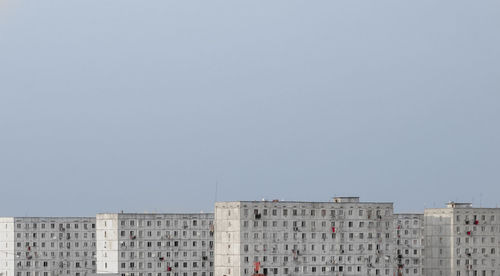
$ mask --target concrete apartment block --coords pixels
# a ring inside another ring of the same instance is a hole
[[[51,276],[62,275],[85,276],[95,272],[95,218],[91,217],[2,217],[0,221],[0,276]]]
[[[471,203],[459,203],[449,202],[445,208],[431,209],[426,209],[424,214],[425,230],[425,267],[426,275],[433,276],[441,275],[464,276],[495,276],[500,275],[500,257],[499,253],[500,237],[500,208],[473,208]]]
[[[424,276],[424,218],[423,214],[394,214],[395,236],[396,241],[395,245],[398,264],[398,275],[413,275]]]
[[[114,273],[123,276],[213,276],[213,214],[153,214],[119,213],[117,214],[98,214],[96,218],[97,250],[97,270],[98,274]]]
[[[239,276],[252,275],[256,272],[269,275],[393,275],[398,269],[395,247],[393,203],[360,202],[358,197],[339,197],[330,202],[253,201],[217,202],[215,206],[215,276]]]
[[[100,275],[113,276],[248,276],[255,274],[309,276],[333,275],[338,276],[356,275],[471,276],[500,276],[500,208],[473,208],[471,204],[450,202],[445,208],[425,209],[424,214],[393,214],[393,203],[373,202],[360,202],[358,197],[336,197],[330,202],[254,201],[216,202],[214,214],[157,214],[117,213],[99,214],[95,217],[0,217],[0,276],[57,276],[61,275],[84,276]]]

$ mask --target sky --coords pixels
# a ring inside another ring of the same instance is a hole
[[[362,201],[394,202],[395,212],[423,212],[424,208],[441,207],[448,201],[473,202],[475,206],[497,207],[500,200],[500,1],[430,0],[407,1],[395,0],[293,0],[253,1],[195,0],[158,0],[138,1],[122,0],[48,1],[0,0],[0,216],[90,216],[104,212],[212,212],[214,201],[269,200],[330,201],[333,196],[360,196]]]

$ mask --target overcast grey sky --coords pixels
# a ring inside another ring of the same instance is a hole
[[[0,0],[0,215],[93,215],[97,212],[190,211],[211,211],[216,195],[214,189],[218,181],[217,200],[247,200],[274,199],[328,201],[334,195],[357,195],[367,201],[393,201],[397,211],[422,211],[424,207],[440,207],[448,200],[473,201],[477,205],[496,206],[500,201],[500,1],[426,0],[403,1],[323,0],[298,1],[294,0],[240,1],[198,0],[130,0],[40,1]]]

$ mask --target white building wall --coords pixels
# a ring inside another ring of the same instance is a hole
[[[215,208],[215,235],[214,239],[215,243],[215,263],[219,265],[215,267],[215,275],[241,275],[241,264],[243,257],[241,253],[242,246],[241,241],[241,216],[242,210],[238,201],[233,203],[216,203]]]
[[[97,266],[97,273],[119,273],[118,248],[118,214],[97,214],[96,219],[96,244]]]
[[[15,257],[14,248],[14,236],[15,238],[14,229],[14,218],[10,217],[2,217],[0,220],[0,276],[14,276],[14,255]]]
[[[452,210],[444,209],[426,209],[424,214],[425,226],[425,265],[426,265],[425,269],[426,275],[433,276],[452,275],[452,264],[453,260],[451,254],[451,249],[453,236],[451,230],[452,226]]]

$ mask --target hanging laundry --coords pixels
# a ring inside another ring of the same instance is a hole
[[[260,262],[254,262],[254,270],[257,274],[259,272],[260,268]]]

